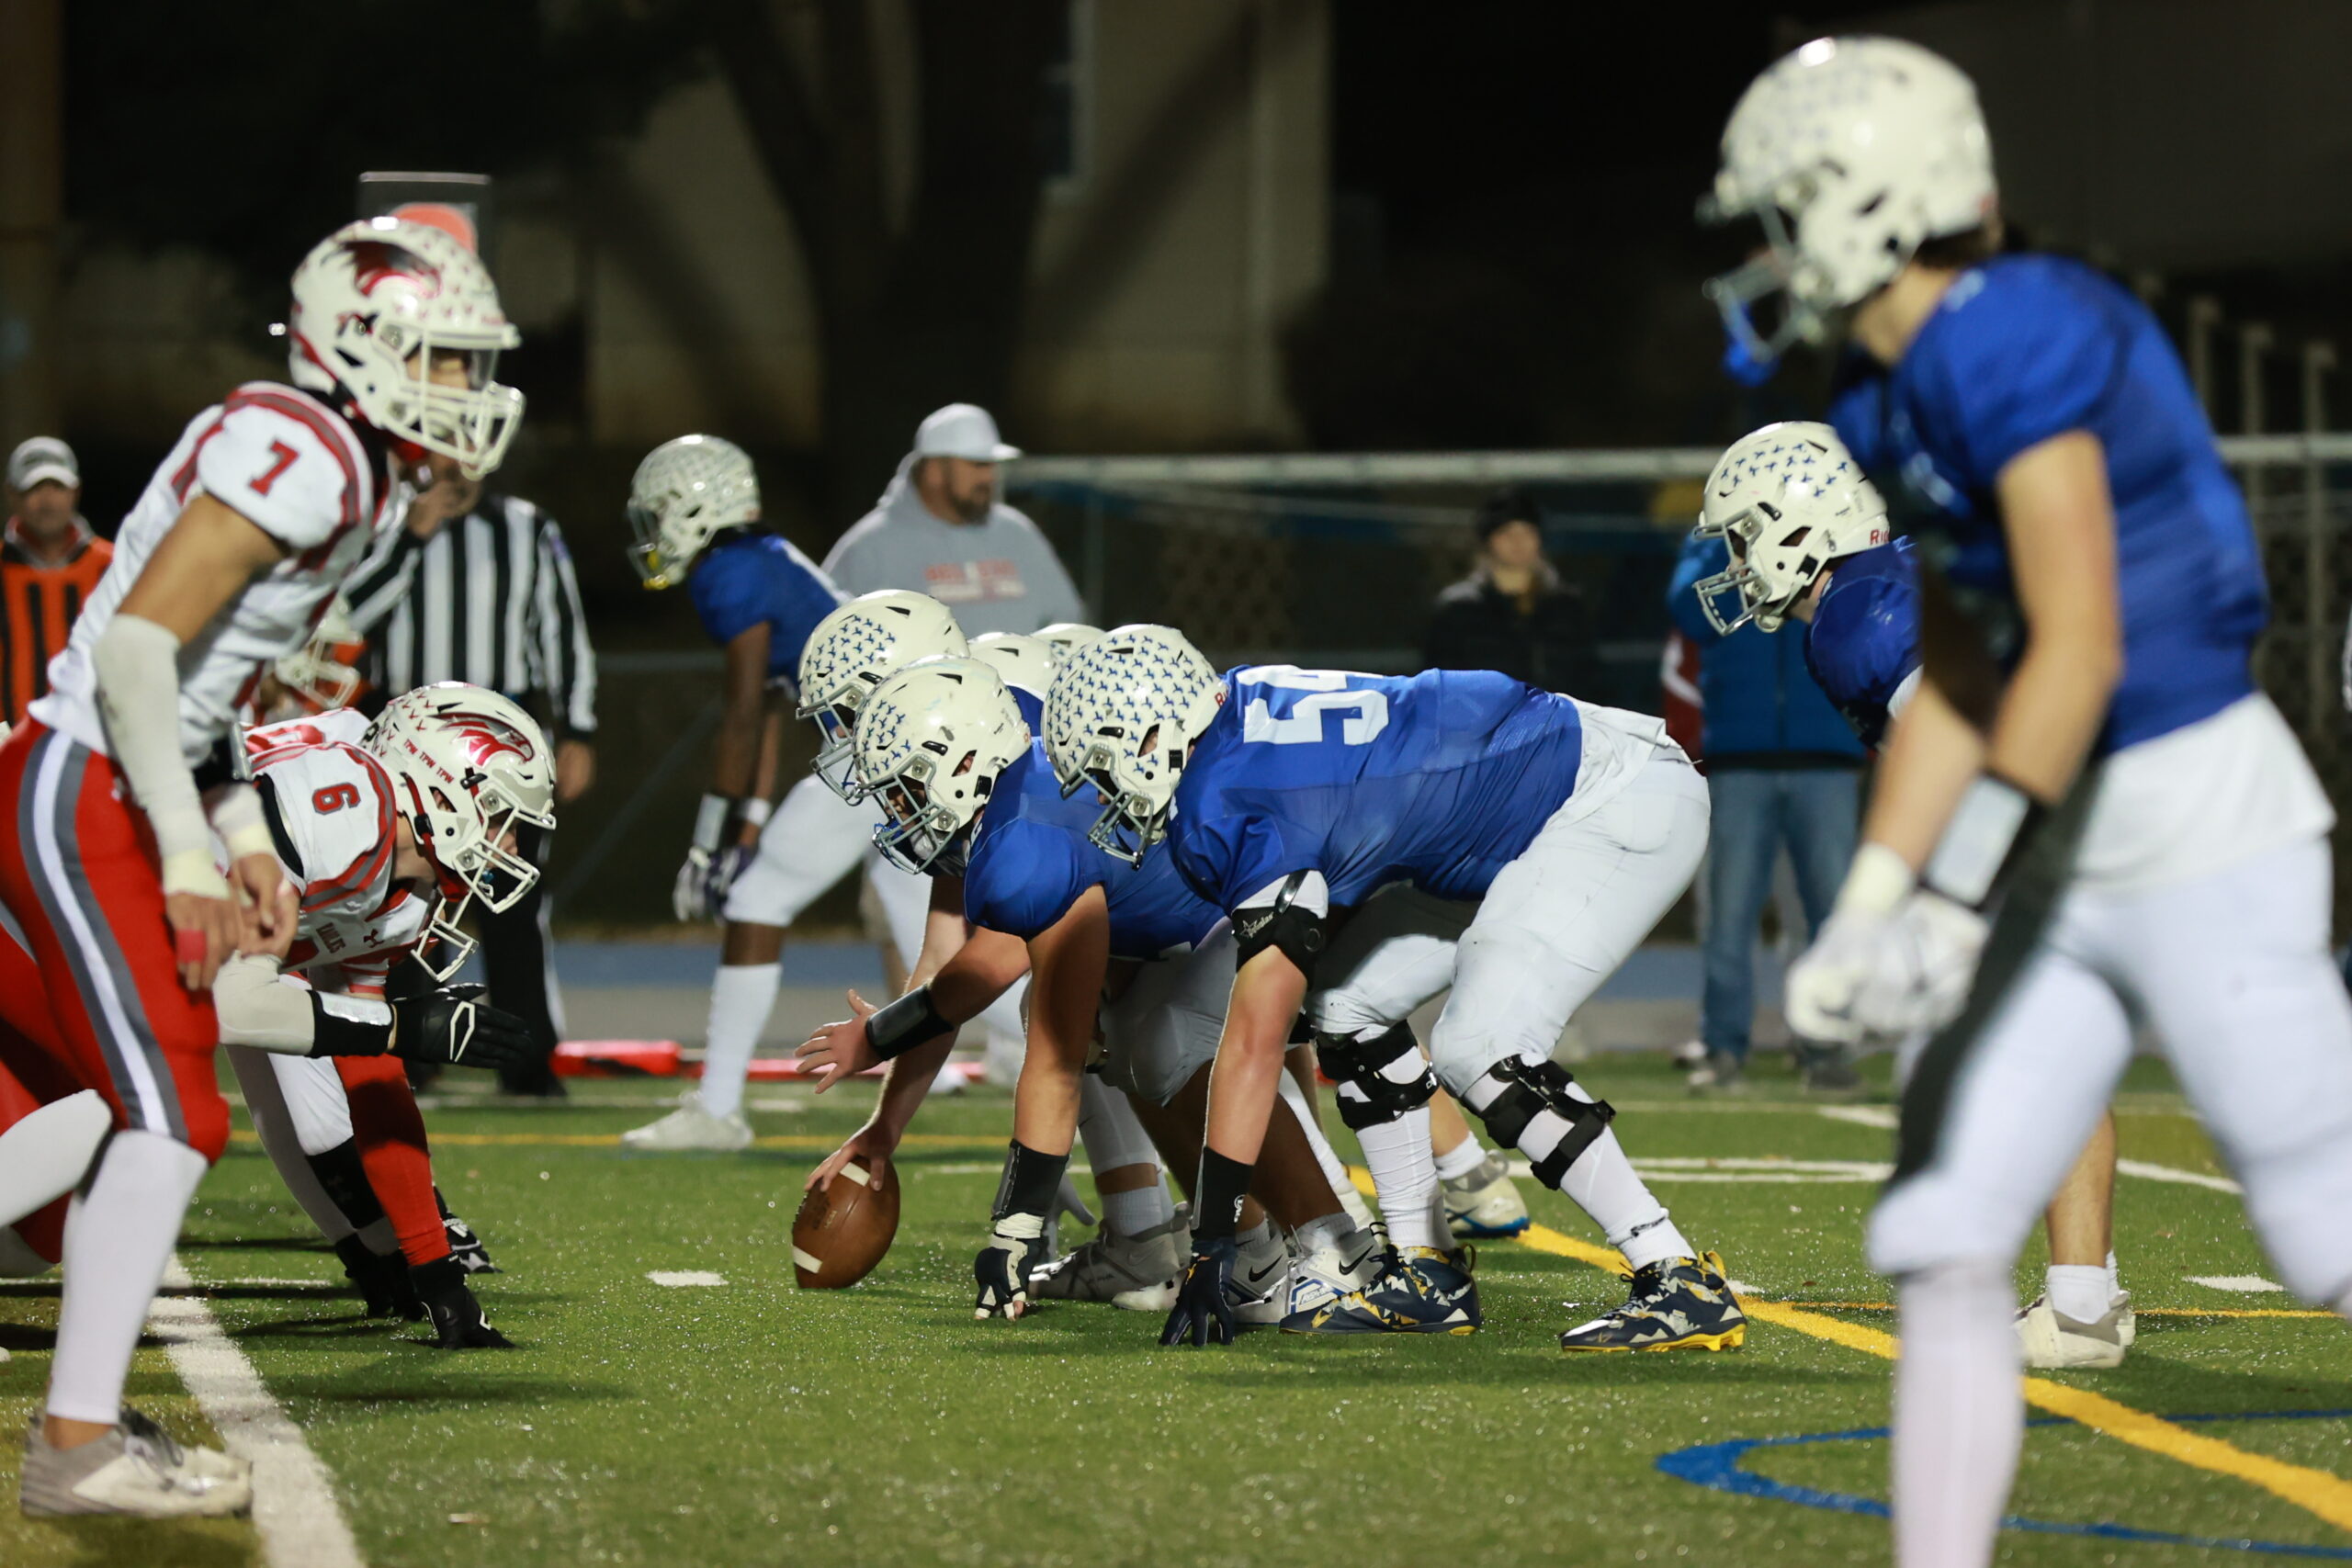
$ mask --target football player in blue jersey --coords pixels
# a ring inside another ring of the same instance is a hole
[[[1123,1090],[1140,1108],[1175,1102],[1211,1056],[1233,951],[1221,914],[1198,900],[1163,863],[1138,869],[1106,857],[1085,839],[1092,815],[1066,802],[1029,731],[1035,698],[978,667],[986,660],[1025,679],[1035,672],[984,637],[973,660],[928,660],[899,672],[871,696],[857,720],[857,776],[890,814],[876,840],[901,865],[931,874],[971,921],[973,936],[933,978],[883,1010],[819,1030],[799,1054],[830,1081],[879,1059],[894,1059],[874,1122],[853,1141],[861,1155],[887,1156],[921,1097],[932,1051],[1034,960],[1037,977],[1012,1141],[989,1244],[976,1261],[978,1315],[1021,1316],[1034,1299],[1105,1299],[1125,1308],[1167,1310],[1182,1258],[1173,1211],[1123,1217],[1117,1172],[1102,1146],[1109,1106]],[[1248,1321],[1273,1322],[1351,1289],[1373,1245],[1333,1189],[1347,1178],[1293,1084],[1291,1119],[1282,1129],[1286,1166],[1264,1193],[1273,1216],[1303,1238],[1299,1269],[1272,1224],[1259,1220],[1245,1245],[1235,1310]],[[1050,1265],[1042,1242],[1075,1134],[1086,1141],[1105,1201],[1105,1234]],[[1170,1147],[1187,1141],[1182,1117],[1161,1117],[1154,1131]],[[1082,1074],[1099,1032],[1104,1050],[1099,1074]],[[1069,956],[1093,939],[1091,966]],[[1111,1001],[1102,1004],[1114,958],[1119,964]]]
[[[1920,682],[1918,583],[1912,540],[1890,538],[1884,502],[1828,424],[1793,422],[1765,426],[1732,445],[1706,484],[1698,536],[1723,541],[1730,564],[1691,586],[1696,602],[1715,631],[1725,634],[1751,621],[1769,633],[1799,622],[1807,667],[1863,742],[1875,750]],[[2038,1370],[2119,1366],[2136,1337],[2130,1295],[2120,1288],[2111,1247],[2116,1134],[2111,1112],[2104,1116],[2046,1213],[2051,1254],[2043,1292],[2017,1314],[2026,1362]]]
[[[1076,654],[1057,675],[1046,706],[1046,748],[1065,790],[1091,789],[1102,803],[1091,837],[1109,852],[1137,862],[1161,839],[1184,881],[1234,922],[1238,968],[1211,1082],[1210,1118],[1196,1190],[1194,1251],[1170,1328],[1198,1342],[1224,1340],[1235,1209],[1257,1158],[1293,1019],[1307,998],[1332,916],[1401,881],[1434,899],[1476,906],[1427,996],[1453,983],[1425,1063],[1397,1017],[1317,1021],[1318,1044],[1379,1183],[1385,1161],[1408,1145],[1428,1160],[1426,1126],[1392,1137],[1424,1110],[1439,1081],[1550,1185],[1585,1207],[1634,1270],[1626,1304],[1561,1337],[1568,1350],[1725,1348],[1743,1342],[1745,1323],[1715,1257],[1697,1255],[1638,1177],[1608,1124],[1613,1113],[1550,1058],[1563,1027],[1686,888],[1705,847],[1708,809],[1705,784],[1657,720],[1538,691],[1494,672],[1436,671],[1404,679],[1262,665],[1219,675],[1177,631],[1127,626]],[[1443,1300],[1465,1286],[1415,1217],[1410,1206],[1383,1201],[1406,1277],[1385,1288]],[[1364,1292],[1334,1311],[1378,1309]]]
[[[2289,1288],[2352,1316],[2352,1007],[2328,953],[2333,812],[2305,757],[2250,671],[2267,602],[2254,531],[2185,372],[2154,317],[2132,294],[2086,266],[2043,254],[2004,254],[1989,138],[1971,82],[1931,51],[1890,39],[1823,39],[1798,49],[1751,84],[1728,121],[1713,206],[1763,224],[1764,254],[1713,290],[1754,354],[1841,329],[1872,371],[1837,408],[1839,433],[1921,543],[1924,678],[1890,735],[1857,859],[1836,911],[1787,983],[1792,1026],[1829,1038],[1896,1038],[1933,1030],[1906,1086],[1894,1175],[1869,1225],[1871,1263],[1897,1280],[1904,1346],[1894,1392],[1893,1506],[1897,1560],[1907,1568],[1976,1568],[1990,1561],[2024,1426],[2008,1284],[2013,1258],[2130,1062],[2135,1015],[2154,1025],[2185,1089],[2245,1187],[2249,1213]],[[1769,333],[1747,311],[1767,293],[1782,307]]]

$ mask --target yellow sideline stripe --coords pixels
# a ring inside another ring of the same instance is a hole
[[[434,1132],[431,1135],[433,1145],[450,1146],[533,1146],[620,1147],[618,1134],[492,1134]],[[899,1139],[901,1148],[1002,1151],[1004,1140],[943,1134],[908,1134]],[[754,1139],[752,1146],[759,1149],[829,1153],[839,1147],[847,1134],[837,1136],[808,1134],[766,1136]],[[243,1144],[258,1144],[256,1135],[242,1129],[232,1132],[232,1141]]]
[[[2337,1529],[2352,1533],[2352,1482],[2334,1474],[2248,1452],[2224,1441],[2189,1430],[2095,1393],[2027,1376],[2022,1386],[2027,1404],[2115,1438],[2199,1469],[2241,1479],[2311,1513]],[[1740,1304],[1750,1317],[1892,1360],[1898,1353],[1899,1340],[1891,1334],[1782,1303],[1743,1298]],[[1533,1224],[1517,1239],[1533,1248],[1623,1273],[1625,1265],[1616,1252]]]

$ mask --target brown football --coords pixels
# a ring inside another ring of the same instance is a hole
[[[900,1208],[900,1189],[894,1163],[885,1163],[878,1185],[864,1164],[852,1162],[844,1166],[824,1190],[812,1189],[806,1194],[791,1230],[792,1250],[797,1283],[804,1289],[840,1289],[855,1283],[870,1272],[888,1251],[898,1228]]]

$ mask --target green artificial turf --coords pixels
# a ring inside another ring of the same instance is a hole
[[[1017,1324],[971,1322],[968,1280],[1008,1123],[1001,1094],[933,1104],[916,1127],[934,1142],[901,1152],[906,1213],[894,1252],[863,1286],[832,1294],[794,1289],[786,1233],[807,1166],[865,1114],[862,1088],[753,1116],[761,1134],[808,1144],[735,1156],[636,1156],[599,1141],[657,1112],[646,1084],[593,1084],[560,1110],[445,1105],[431,1111],[442,1183],[508,1272],[480,1282],[492,1318],[523,1349],[449,1357],[419,1344],[420,1329],[363,1322],[254,1145],[241,1140],[203,1186],[181,1254],[220,1317],[330,1468],[368,1562],[390,1565],[656,1563],[1035,1564],[1874,1563],[1888,1559],[1883,1520],[1708,1489],[1659,1471],[1659,1456],[1697,1445],[1878,1427],[1887,1417],[1887,1362],[1786,1328],[1758,1325],[1736,1354],[1566,1358],[1554,1337],[1623,1293],[1601,1271],[1517,1243],[1483,1246],[1477,1269],[1488,1327],[1470,1337],[1341,1344],[1259,1333],[1230,1352],[1161,1352],[1154,1318],[1060,1304]],[[2352,1409],[2352,1339],[2333,1321],[2148,1315],[2124,1369],[2062,1377],[2151,1413],[2233,1415]],[[1659,1182],[1679,1224],[1759,1293],[1891,1330],[1886,1285],[1860,1261],[1869,1183],[1739,1180]],[[2014,1506],[2027,1517],[2336,1549],[2352,1557],[2352,1539],[2256,1488],[2061,1424],[2031,1431]],[[1690,1101],[1662,1061],[1605,1058],[1580,1074],[1621,1106],[1618,1132],[1635,1158],[1881,1160],[1889,1134],[1822,1115],[1770,1067],[1742,1100]],[[2190,1284],[2184,1276],[2268,1273],[2229,1194],[2126,1177],[2119,1192],[2119,1252],[2140,1306],[2217,1312],[2295,1304]],[[34,1524],[0,1510],[0,1563],[211,1564],[248,1561],[251,1529]],[[55,1308],[53,1281],[0,1288],[0,1419],[17,1424],[37,1402]],[[2123,1156],[2211,1173],[2211,1151],[2154,1067],[2142,1066],[2123,1096]],[[1885,1444],[1860,1439],[1755,1450],[1743,1468],[1791,1486],[1883,1498]],[[2295,1463],[2351,1474],[2352,1419],[2218,1422],[2197,1430]],[[2012,1531],[2004,1562],[2256,1563],[2249,1552]],[[158,1351],[142,1351],[132,1393],[175,1425],[198,1425]],[[1593,1239],[1566,1201],[1522,1182],[1542,1224]],[[659,1288],[648,1272],[702,1269],[726,1276],[718,1288]],[[12,1483],[16,1445],[0,1440],[0,1484]],[[239,1282],[316,1279],[318,1289]]]

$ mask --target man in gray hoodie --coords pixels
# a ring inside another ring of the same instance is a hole
[[[823,564],[830,577],[852,596],[887,588],[923,592],[947,604],[968,638],[992,632],[1033,633],[1049,624],[1084,619],[1077,590],[1046,538],[1027,516],[999,500],[998,465],[1021,457],[1020,449],[1003,443],[989,412],[970,403],[940,407],[922,422],[912,449],[872,511],[843,535]]]

